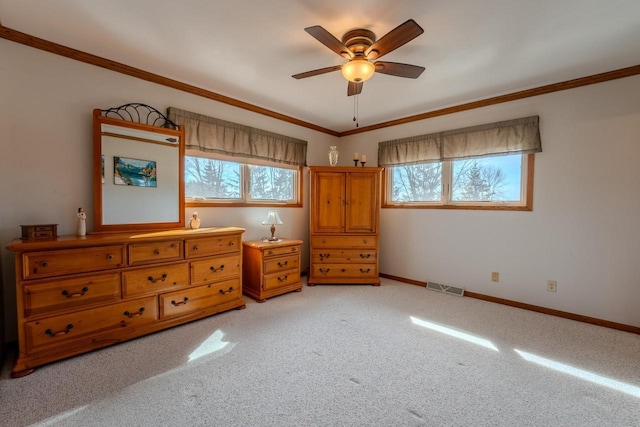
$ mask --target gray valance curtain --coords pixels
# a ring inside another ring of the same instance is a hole
[[[388,141],[380,142],[378,149],[378,166],[388,166],[450,160],[465,158],[512,154],[528,154],[542,151],[539,129],[539,116],[532,116],[523,118],[458,129]]]
[[[210,153],[220,154],[226,156],[256,159],[298,166],[306,166],[306,160],[307,142],[302,140],[215,118],[171,107],[169,107],[167,116],[174,122],[185,127],[185,148]]]

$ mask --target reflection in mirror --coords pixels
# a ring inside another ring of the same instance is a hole
[[[94,109],[94,153],[93,157],[94,203],[95,232],[148,230],[184,227],[184,182],[183,175],[184,153],[184,128],[177,126],[156,110],[143,104],[128,104],[121,107],[106,110]]]

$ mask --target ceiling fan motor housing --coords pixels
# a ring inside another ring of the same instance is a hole
[[[356,29],[346,32],[342,39],[342,43],[356,56],[364,56],[364,52],[376,41],[376,36],[372,31],[365,29]]]

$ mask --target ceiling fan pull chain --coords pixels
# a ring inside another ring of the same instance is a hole
[[[354,98],[354,114],[353,121],[356,122],[356,127],[359,127],[358,112],[359,103],[358,102],[358,95],[355,95]]]

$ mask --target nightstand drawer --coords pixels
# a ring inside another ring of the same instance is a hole
[[[264,261],[264,273],[267,274],[292,269],[298,269],[299,267],[300,256],[297,254],[294,255],[284,256],[276,258],[266,258]]]
[[[295,253],[299,253],[300,251],[300,246],[292,246],[290,247],[286,247],[272,248],[264,249],[264,257],[267,258],[275,256],[279,256],[289,254]]]
[[[300,282],[300,275],[299,270],[295,269],[266,275],[264,278],[263,286],[263,290],[266,291],[277,289],[291,285],[296,284]]]

